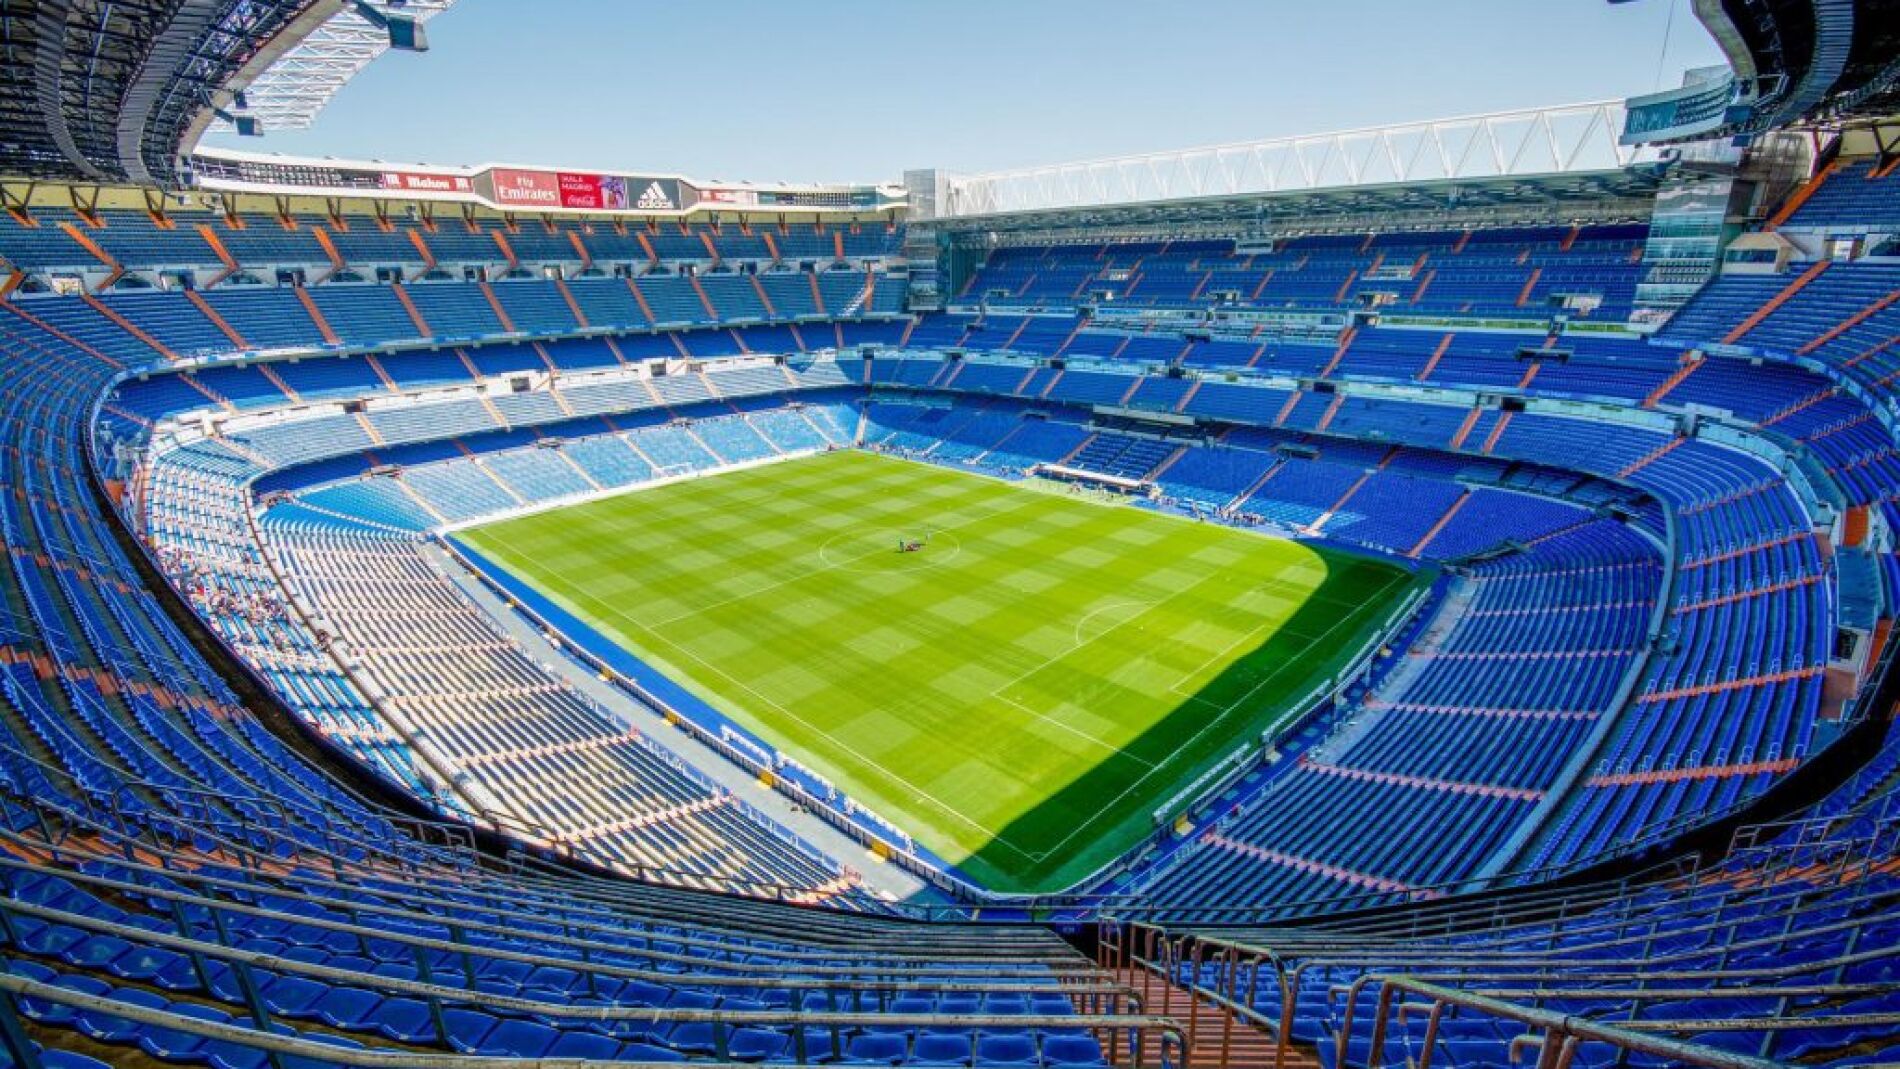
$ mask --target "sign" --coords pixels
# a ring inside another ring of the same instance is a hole
[[[557,175],[561,206],[569,208],[623,210],[629,207],[628,179],[617,176],[562,172]]]
[[[676,211],[680,206],[680,183],[673,179],[634,179],[633,183],[639,192],[634,205],[638,210]]]
[[[400,168],[367,162],[357,164],[283,157],[252,157],[211,152],[194,154],[190,160],[194,181],[203,188],[260,188],[274,192],[333,190],[369,197],[429,197],[479,203],[500,209],[530,212],[558,211],[684,214],[705,208],[790,209],[819,212],[872,210],[886,203],[902,203],[882,189],[866,187],[812,187],[784,191],[727,185],[705,188],[676,177],[492,166],[469,175],[414,165]]]
[[[494,201],[503,207],[533,209],[563,208],[581,210],[614,210],[675,211],[680,209],[680,183],[676,179],[642,178],[583,172],[558,172],[497,168],[489,172]]]
[[[561,206],[562,193],[559,178],[556,173],[497,168],[489,172],[496,202],[506,207],[549,208]]]
[[[758,202],[758,194],[751,190],[710,188],[699,189],[699,200],[704,203],[739,206],[755,206]]]
[[[472,191],[472,181],[464,176],[391,171],[382,173],[382,185],[384,189],[405,192],[436,193],[467,193]]]

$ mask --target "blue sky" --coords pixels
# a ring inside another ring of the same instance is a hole
[[[707,179],[782,181],[894,180],[908,166],[972,171],[1625,96],[1679,83],[1682,69],[1722,62],[1685,0],[1369,0],[726,0],[464,0],[430,24],[431,53],[389,53],[343,90],[312,129],[209,141],[256,151],[437,163],[511,162],[599,169],[675,171]]]

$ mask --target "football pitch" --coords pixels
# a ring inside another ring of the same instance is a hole
[[[816,771],[996,892],[1052,892],[1066,888],[1153,832],[1152,811],[1213,762],[1277,722],[1294,702],[1365,648],[1416,579],[1385,562],[1120,505],[1110,505],[882,455],[846,450],[661,486],[467,530],[459,537],[670,677]]]

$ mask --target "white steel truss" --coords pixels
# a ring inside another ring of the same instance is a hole
[[[1624,116],[1622,101],[1607,101],[1404,124],[1319,135],[1283,138],[970,175],[948,177],[939,217],[955,218],[1210,198],[1227,198],[1383,185],[1555,175],[1620,169],[1659,158],[1655,149],[1619,145]]]
[[[388,49],[388,32],[361,16],[351,3],[344,6],[243,89],[248,109],[244,113],[257,119],[264,131],[306,128],[342,86]],[[367,0],[372,7],[425,21],[449,8],[456,0]],[[233,125],[220,119],[210,129],[228,133]]]

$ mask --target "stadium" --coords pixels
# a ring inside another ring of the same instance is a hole
[[[386,51],[422,52],[452,0],[26,0],[0,5],[0,534],[0,1060],[26,1069],[825,1064],[993,1069],[1900,1065],[1900,756],[1891,634],[1900,589],[1900,17],[1892,0],[1694,0],[1692,11],[1727,60],[1668,90],[1620,99],[1007,170],[910,169],[861,184],[774,183],[496,163],[410,165],[210,147],[205,140],[300,128]]]

